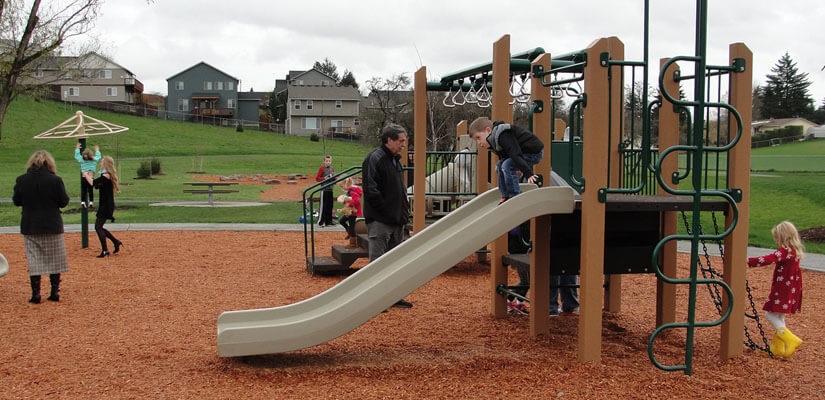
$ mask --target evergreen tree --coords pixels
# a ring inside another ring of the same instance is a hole
[[[822,102],[819,107],[813,114],[811,120],[813,122],[821,125],[825,123],[825,99],[823,99]]]
[[[359,89],[359,85],[356,80],[352,72],[348,70],[345,70],[343,75],[338,85],[342,87],[351,87]]]
[[[800,73],[787,51],[771,70],[772,74],[766,75],[767,81],[760,92],[761,112],[761,118],[788,118],[797,117],[810,118],[813,113],[813,101],[809,94],[808,89],[811,84],[806,73]]]
[[[340,82],[341,78],[337,70],[337,66],[329,58],[325,58],[323,62],[316,61],[313,66],[313,68],[325,74],[334,79],[336,85]]]

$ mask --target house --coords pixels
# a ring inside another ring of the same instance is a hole
[[[238,79],[202,61],[172,76],[167,79],[167,95],[166,104],[167,118],[182,120],[198,120],[210,123],[224,125],[234,125],[238,116],[238,95],[237,88],[239,83]],[[253,120],[257,120],[257,114]]]
[[[251,89],[247,92],[238,92],[238,114],[237,118],[239,123],[246,126],[254,126],[259,127],[261,118],[261,110],[266,110],[268,107],[270,92],[257,92]]]
[[[816,124],[804,118],[783,118],[781,119],[774,119],[755,121],[752,122],[752,130],[751,134],[752,136],[759,133],[764,133],[771,130],[781,129],[792,126],[801,126],[804,135],[810,128],[818,126]]]
[[[33,75],[24,79],[21,83],[47,87],[54,98],[69,102],[82,102],[92,105],[96,103],[120,103],[130,105],[140,104],[142,99],[143,85],[131,71],[107,58],[94,52],[90,52],[84,55],[75,57],[60,56],[44,58],[34,70]]]
[[[823,126],[817,126],[809,128],[806,132],[806,137],[809,136],[819,139],[821,138],[825,138],[825,125],[821,125]]]
[[[356,135],[359,123],[359,112],[360,94],[356,88],[336,86],[335,80],[327,75],[315,69],[307,71],[292,71],[287,75],[286,84],[287,97],[286,104],[286,133],[291,135],[308,136],[312,134],[333,135],[341,134],[348,135]]]

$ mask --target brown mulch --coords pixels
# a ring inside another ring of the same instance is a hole
[[[803,241],[807,241],[819,243],[825,243],[825,226],[816,227],[802,230],[799,231],[800,236]]]
[[[805,271],[805,313],[788,317],[789,327],[806,342],[790,360],[774,360],[764,353],[744,349],[743,355],[723,361],[718,358],[720,327],[696,329],[693,376],[659,370],[648,359],[646,344],[655,324],[655,277],[651,275],[624,275],[622,313],[603,313],[601,362],[577,362],[578,316],[550,319],[551,334],[534,339],[529,336],[526,315],[494,319],[490,314],[489,266],[469,258],[406,297],[415,304],[412,309],[390,309],[350,333],[319,346],[284,354],[226,359],[216,356],[216,317],[223,311],[279,306],[306,299],[338,283],[343,277],[309,276],[305,271],[302,232],[145,232],[114,232],[125,243],[122,253],[98,260],[99,245],[92,239],[90,248],[81,249],[79,234],[66,234],[71,270],[64,275],[60,303],[27,304],[30,293],[21,235],[3,234],[0,250],[10,261],[11,271],[0,279],[0,389],[1,399],[173,399],[297,398],[304,399],[568,399],[709,398],[748,399],[820,398],[825,390],[822,328],[825,320],[825,274]],[[674,365],[684,362],[684,331],[672,331],[657,339],[656,350],[659,360]],[[772,267],[748,270],[757,309],[766,298]],[[707,291],[700,287],[697,313],[704,320],[716,319]],[[343,242],[340,232],[318,232],[320,253],[327,254],[330,244]],[[686,290],[679,289],[679,313],[683,318],[686,310]],[[684,256],[680,275],[687,275]]]
[[[295,183],[288,183],[289,179],[289,175],[277,174],[256,174],[252,175],[237,175],[236,178],[229,181],[244,185],[258,185],[262,187],[260,195],[260,199],[266,201],[276,201],[301,200],[303,190],[316,183],[313,176],[305,175],[300,175],[295,181]],[[190,178],[194,180],[213,182],[217,182],[221,180],[221,176],[201,175],[194,175]],[[264,184],[265,180],[277,180],[281,183]]]

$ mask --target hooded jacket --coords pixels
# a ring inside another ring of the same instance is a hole
[[[533,174],[532,167],[522,158],[522,154],[537,154],[543,150],[544,146],[540,139],[528,130],[521,128],[517,126],[504,123],[500,121],[495,121],[492,130],[486,141],[490,144],[490,149],[496,153],[500,160],[504,160],[508,158],[512,159],[516,166],[525,176],[529,176]]]

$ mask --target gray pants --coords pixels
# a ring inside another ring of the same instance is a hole
[[[367,224],[367,230],[369,242],[369,260],[373,261],[402,242],[405,239],[404,234],[404,225],[390,225],[377,221],[373,221]]]

